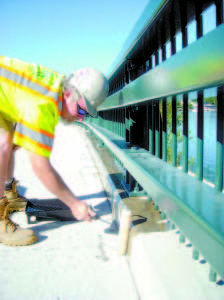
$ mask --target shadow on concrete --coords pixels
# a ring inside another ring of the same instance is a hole
[[[33,245],[38,244],[46,240],[47,239],[49,238],[45,235],[38,235],[38,239],[36,243]]]
[[[35,225],[31,227],[28,228],[31,229],[37,234],[38,238],[37,242],[33,245],[41,243],[49,238],[48,237],[47,235],[42,235],[41,233],[46,231],[53,230],[57,229],[63,226],[69,225],[75,222],[70,222],[52,221],[52,222],[41,224]]]
[[[38,222],[48,221],[77,222],[71,211],[69,207],[60,200],[58,199],[28,199],[25,211],[28,217],[29,221],[31,221],[31,219],[34,215],[35,219],[34,224]],[[112,209],[108,199],[104,201],[95,205],[88,205],[97,213],[98,217],[103,216],[111,214]]]
[[[109,201],[107,200],[103,201],[103,202],[92,207],[94,211],[94,213],[95,211],[98,217],[104,216],[110,214],[111,214],[111,206]]]
[[[59,228],[63,226],[67,226],[72,224],[80,222],[85,222],[83,221],[59,221],[49,220],[49,222],[47,223],[41,224],[41,220],[40,223],[35,224],[34,226],[28,228],[33,230],[38,236],[38,241],[35,243],[40,243],[44,241],[49,237],[44,235],[40,235],[38,234],[46,231],[53,230],[54,230]],[[107,200],[93,207],[93,209],[96,213],[98,217],[100,217],[111,214],[111,211],[110,202]],[[113,234],[118,234],[116,233],[113,230]]]
[[[79,221],[64,221],[66,222],[60,221],[51,221],[48,223],[40,224],[39,222],[37,226],[36,224],[33,226],[29,227],[29,229],[31,229],[35,231],[35,233],[38,233],[46,231],[53,230],[60,228],[60,227],[69,225],[76,222],[81,222]]]
[[[63,226],[66,226],[80,222],[86,222],[84,221],[79,221],[75,220],[71,221],[63,221],[51,219],[47,219],[47,220],[43,218],[38,220],[37,223],[33,224],[34,225],[28,228],[34,230],[34,232],[38,234],[38,240],[37,243],[39,243],[47,239],[49,237],[45,236],[39,235],[39,233],[46,232],[44,231],[54,230],[59,228]],[[92,207],[94,211],[95,211],[98,217],[100,217],[111,214],[111,209],[110,202],[107,200],[103,201],[103,202]],[[54,200],[59,200],[57,199],[48,199],[49,201]],[[38,201],[41,202],[41,201],[42,200]]]
[[[69,220],[62,220],[51,218],[53,219],[39,218],[36,223],[31,226],[29,226],[29,229],[32,229],[38,236],[38,241],[34,244],[41,243],[47,239],[48,239],[48,235],[43,235],[40,233],[44,232],[57,229],[63,226],[67,226],[78,222],[83,222],[85,221]],[[92,208],[96,213],[98,217],[100,217],[111,214],[111,210],[110,201],[106,200],[94,206],[93,204]],[[58,199],[54,198],[43,198],[45,199],[39,198],[27,198],[28,201],[36,201],[43,209],[45,204],[46,206],[46,210],[50,209],[49,208],[49,203],[53,203],[52,204],[56,201],[60,201],[64,209],[71,211],[70,210],[63,202]],[[106,194],[104,190],[101,190],[103,191],[97,193],[79,196],[78,198],[81,200],[88,200],[102,198],[106,198]],[[18,191],[20,195],[25,196],[27,189],[26,187],[19,185],[18,187]]]

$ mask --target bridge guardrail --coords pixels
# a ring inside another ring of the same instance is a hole
[[[189,176],[178,169],[153,156],[143,149],[134,150],[124,146],[125,141],[108,131],[97,126],[87,124],[87,126],[101,139],[106,147],[116,156],[118,161],[122,164],[123,168],[129,171],[136,180],[156,203],[165,216],[165,215],[181,230],[180,240],[184,241],[186,236],[193,246],[193,258],[198,259],[199,251],[212,267],[210,274],[210,280],[214,277],[215,271],[224,279],[224,221],[223,217],[224,211],[224,195],[205,183],[199,182],[195,177]],[[122,149],[118,146],[122,144]]]
[[[223,177],[224,152],[223,148],[224,126],[224,44],[223,40],[224,30],[224,5],[223,0],[208,0],[204,1],[188,0],[174,0],[158,1],[152,6],[148,5],[134,28],[128,41],[118,57],[109,76],[110,89],[109,96],[105,102],[100,108],[96,119],[89,118],[87,122],[94,132],[99,135],[127,169],[126,176],[126,183],[130,183],[130,178],[134,177],[168,216],[182,230],[181,241],[187,236],[195,248],[193,252],[193,257],[198,258],[198,251],[202,253],[211,265],[210,280],[216,280],[216,272],[224,279],[223,253],[224,248],[223,225],[223,189],[224,181]],[[110,141],[116,139],[140,149],[141,154],[122,149]],[[203,181],[210,181],[211,187]],[[148,14],[149,20],[144,19]],[[149,169],[144,170],[143,165]]]

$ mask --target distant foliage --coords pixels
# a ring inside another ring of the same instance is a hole
[[[217,97],[215,96],[210,96],[212,97],[207,97],[204,99],[204,103],[210,104],[217,105]],[[191,102],[192,102],[191,105],[193,106],[197,103],[197,99],[192,99]]]
[[[173,144],[172,135],[172,101],[168,99],[167,104],[167,162],[171,164],[172,162],[172,142]],[[176,134],[177,140],[177,145],[183,142],[183,136],[182,132],[183,122],[183,104],[181,101],[177,101],[177,120],[176,118],[177,124],[177,136]],[[177,166],[179,166],[183,153],[183,151],[179,151],[178,153],[177,151]],[[191,109],[195,106],[189,101],[188,108]],[[194,164],[193,160],[189,160],[189,164]],[[162,113],[162,106],[160,103],[160,109]],[[190,134],[188,138],[193,138]]]

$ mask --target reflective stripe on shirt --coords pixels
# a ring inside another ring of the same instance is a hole
[[[43,145],[44,148],[48,147],[51,148],[53,147],[54,138],[44,134],[40,132],[35,131],[29,128],[23,124],[19,123],[17,123],[16,129],[15,131],[22,135],[26,136],[31,139],[38,143],[39,146]]]
[[[43,66],[25,62],[16,59],[0,56],[0,112],[4,114],[6,119],[18,123],[13,138],[13,142],[18,145],[29,151],[49,158],[53,145],[55,129],[62,111],[62,105],[63,93],[62,84],[65,76],[60,74]]]
[[[39,93],[47,96],[51,98],[52,98],[53,101],[59,104],[61,104],[61,101],[58,101],[58,92],[53,92],[41,85],[36,82],[35,82],[16,73],[12,71],[10,71],[4,68],[0,67],[0,76],[4,77],[20,85],[28,88]]]

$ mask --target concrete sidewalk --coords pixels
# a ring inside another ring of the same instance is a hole
[[[99,220],[91,222],[43,222],[32,225],[27,224],[25,213],[16,213],[11,218],[22,227],[31,228],[38,234],[39,240],[36,244],[25,247],[10,247],[0,244],[0,263],[1,267],[0,284],[0,300],[7,300],[57,300],[83,299],[88,300],[123,299],[134,300],[138,299],[125,257],[119,257],[117,250],[117,235],[104,234],[104,230],[110,226],[111,220],[111,210],[103,189],[96,165],[87,146],[85,135],[85,130],[74,126],[65,126],[60,124],[57,129],[57,135],[52,156],[52,162],[72,191],[82,199],[93,206],[102,216],[103,221]],[[55,198],[53,194],[49,193],[33,173],[25,150],[18,150],[16,156],[16,165],[15,176],[20,182],[20,193],[29,198],[40,198],[44,199]]]

